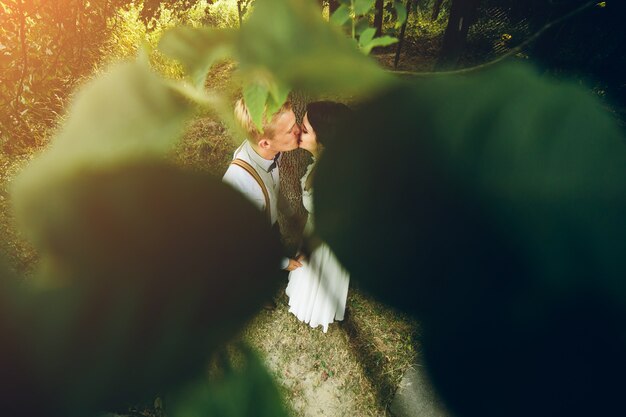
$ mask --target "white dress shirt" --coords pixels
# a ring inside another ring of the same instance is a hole
[[[266,187],[269,196],[271,225],[276,224],[278,217],[278,200],[280,180],[279,173],[279,169],[272,159],[268,160],[261,157],[252,147],[249,141],[245,140],[243,144],[234,152],[233,159],[240,159],[251,165],[257,172]],[[263,191],[255,179],[243,168],[239,166],[231,164],[224,175],[222,180],[243,194],[249,200],[262,211],[265,211],[266,202]],[[282,269],[286,268],[289,263],[289,258],[283,258],[281,265]]]
[[[279,175],[279,170],[277,166],[270,170],[270,166],[274,165],[274,160],[268,160],[263,158],[253,149],[248,140],[245,140],[243,144],[235,151],[233,159],[240,159],[248,163],[256,170],[266,187],[269,196],[270,208],[271,225],[275,224],[278,218],[277,203],[278,199],[280,178]],[[257,182],[244,168],[234,165],[230,165],[223,177],[223,181],[239,191],[262,211],[265,211],[266,201],[262,190]]]

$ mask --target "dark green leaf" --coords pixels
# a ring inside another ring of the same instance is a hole
[[[362,18],[357,18],[355,29],[356,34],[360,36],[362,33],[364,31],[370,27],[369,24],[369,19],[366,17]]]
[[[626,253],[626,223],[619,220],[626,209],[626,153],[616,125],[591,96],[575,87],[547,82],[525,67],[503,67],[464,77],[431,77],[406,86],[366,106],[348,130],[333,143],[327,143],[325,156],[320,162],[316,186],[316,225],[350,271],[366,280],[372,291],[396,305],[421,311],[437,307],[438,298],[432,292],[446,283],[448,302],[499,281],[503,275],[532,268],[534,279],[544,279],[556,285],[569,285],[569,276],[579,276],[581,269],[589,267],[588,276],[616,277],[625,274],[618,253]],[[392,256],[411,260],[418,276],[402,273],[404,265],[394,269],[387,260]],[[388,285],[380,276],[402,276],[396,285]],[[381,148],[395,156],[380,159]],[[514,272],[497,260],[505,258]],[[394,138],[383,145],[380,138]],[[368,145],[354,147],[355,140]]]
[[[528,401],[528,380],[547,415],[585,415],[597,413],[609,415],[622,407],[619,395],[605,397],[605,392],[614,392],[626,369],[624,327],[626,320],[626,220],[626,145],[618,127],[603,105],[576,84],[558,84],[523,66],[502,66],[466,75],[430,77],[411,82],[362,105],[349,125],[332,138],[326,138],[315,181],[316,228],[362,288],[392,305],[416,315],[425,329],[421,337],[428,372],[447,405],[459,415],[492,415],[494,410],[513,410],[516,416],[533,415],[537,403]],[[593,387],[579,385],[581,380],[594,380]],[[584,362],[585,366],[572,368],[572,362]],[[484,392],[490,392],[490,401],[484,402]],[[578,398],[573,404],[563,398]]]

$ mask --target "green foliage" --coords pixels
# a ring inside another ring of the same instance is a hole
[[[394,7],[396,11],[397,15],[397,17],[396,28],[397,28],[401,27],[404,22],[406,21],[407,17],[407,13],[406,6],[400,1],[394,1]]]
[[[446,30],[448,13],[442,12],[435,21],[431,20],[430,10],[419,8],[408,17],[407,34],[411,34],[420,40],[424,38],[429,39],[440,37]]]
[[[2,82],[0,86],[0,104],[4,110],[0,113],[0,144],[5,152],[16,153],[45,144],[50,133],[63,113],[69,93],[86,77],[91,76],[116,61],[136,56],[140,48],[148,50],[154,68],[168,78],[181,78],[182,68],[153,50],[165,29],[184,24],[199,26],[207,21],[211,11],[207,0],[187,1],[150,2],[123,0],[109,0],[105,2],[97,2],[82,0],[56,1],[0,2],[0,65]],[[144,2],[156,7],[154,15],[144,22],[142,13]]]
[[[101,65],[106,66],[118,61],[133,58],[140,52],[142,48],[148,52],[153,68],[168,78],[178,79],[183,76],[183,69],[174,62],[161,54],[156,48],[164,32],[170,29],[182,26],[200,27],[210,19],[209,4],[207,0],[200,0],[189,6],[183,14],[179,10],[180,4],[176,3],[169,5],[165,3],[160,3],[155,6],[154,14],[145,22],[142,14],[146,9],[139,3],[132,3],[125,7],[119,8],[109,20],[109,24],[112,28],[112,32],[108,41],[101,51],[106,60]],[[215,46],[217,42],[213,41],[206,47]]]
[[[33,0],[33,1],[0,2],[0,66],[2,83],[0,83],[0,144],[5,152],[18,153],[26,148],[43,144],[48,130],[55,125],[64,105],[67,94],[76,85],[76,81],[89,73],[99,58],[98,48],[105,42],[109,33],[107,22],[109,6],[112,10],[128,0],[110,0],[106,5],[101,2],[89,2],[74,0],[68,2]]]
[[[397,42],[396,38],[389,36],[381,36],[374,38],[376,30],[369,27],[369,17],[376,0],[351,0],[343,3],[330,17],[330,22],[339,26],[343,26],[350,20],[352,38],[358,40],[358,44],[362,52],[368,55],[374,47],[381,46],[387,46]],[[398,12],[397,25],[402,25],[406,18],[406,7],[400,2],[394,2],[394,6]]]
[[[252,0],[241,1],[242,0],[217,0],[207,6],[207,24],[213,27],[222,28],[239,28],[239,19],[238,15],[237,2],[240,1],[242,6],[242,18],[245,20],[249,16],[250,8],[253,2]]]
[[[269,90],[267,86],[261,83],[248,83],[243,90],[243,96],[253,121],[258,128],[262,130],[262,121],[265,111],[265,104],[267,101],[269,94]]]

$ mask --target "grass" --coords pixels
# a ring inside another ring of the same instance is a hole
[[[299,320],[288,311],[287,298],[283,293],[279,294],[277,310],[271,312],[263,311],[252,320],[243,333],[243,339],[258,350],[280,387],[289,408],[294,416],[330,415],[335,416],[384,416],[406,369],[415,362],[416,356],[413,342],[417,327],[415,323],[357,291],[351,290],[348,301],[346,319],[342,322],[333,323],[326,334],[319,328],[314,329]]]

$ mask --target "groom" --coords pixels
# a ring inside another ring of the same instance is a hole
[[[272,226],[277,226],[279,186],[279,169],[281,153],[298,148],[300,128],[296,122],[296,117],[289,102],[285,103],[270,119],[263,117],[263,131],[258,131],[242,98],[235,103],[235,117],[238,122],[247,133],[247,140],[235,151],[234,158],[224,176],[223,181],[239,191],[262,211]],[[284,258],[281,265],[281,270],[292,271],[302,265],[297,259]]]

